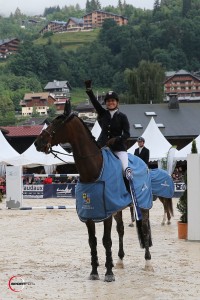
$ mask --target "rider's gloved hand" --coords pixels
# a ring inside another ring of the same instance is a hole
[[[85,80],[84,84],[85,83],[86,90],[88,91],[92,89],[91,84],[92,84],[92,80]]]
[[[106,144],[109,148],[113,146],[116,141],[116,138],[112,138],[108,140]]]

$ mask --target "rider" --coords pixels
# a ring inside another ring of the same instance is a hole
[[[132,174],[131,168],[128,167],[128,154],[126,151],[126,142],[130,135],[130,127],[128,119],[126,115],[119,111],[119,98],[117,94],[113,91],[109,91],[105,96],[104,100],[106,107],[106,109],[102,107],[102,106],[98,101],[93,92],[91,86],[91,80],[85,81],[86,91],[93,105],[96,110],[98,115],[97,119],[101,128],[101,132],[99,137],[97,141],[100,147],[108,146],[122,162],[122,166],[125,176],[129,179]]]

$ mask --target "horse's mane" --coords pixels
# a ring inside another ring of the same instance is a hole
[[[85,122],[80,118],[76,115],[73,116],[76,116],[78,118],[83,125],[87,131],[92,140],[97,146],[99,148],[100,148],[95,138],[92,134]]]
[[[97,142],[95,138],[92,134],[85,122],[75,114],[73,113],[69,116],[70,117],[66,119],[66,115],[64,114],[62,114],[56,117],[53,121],[53,122],[55,121],[59,121],[61,118],[63,121],[63,122],[67,120],[68,122],[71,118],[75,117],[81,122],[88,133],[93,142],[95,143],[98,148],[100,148],[100,147]]]

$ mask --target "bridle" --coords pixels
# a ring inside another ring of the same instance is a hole
[[[63,121],[55,126],[54,130],[53,130],[50,132],[46,129],[43,130],[43,132],[46,132],[50,138],[51,139],[53,138],[56,133],[63,125],[74,117],[74,113],[72,111],[70,114],[66,116],[65,114],[60,115],[59,117],[64,117]],[[48,146],[48,150],[47,153],[49,153],[53,154],[55,158],[57,158],[62,161],[66,163],[67,163],[67,162],[60,158],[57,154],[60,154],[69,156],[73,156],[72,154],[64,153],[57,151],[52,149],[51,143],[50,142],[46,145]]]
[[[56,133],[64,124],[72,119],[75,115],[72,111],[69,115],[63,114],[57,117],[52,123],[58,118],[64,117],[64,118],[61,123],[57,124],[57,126],[55,126],[54,131],[53,129],[50,133],[47,129],[42,130],[45,132],[49,135],[50,139],[52,139]],[[64,153],[57,151],[52,149],[51,142],[47,143],[48,148],[48,152],[46,153],[50,153],[54,155],[54,157],[55,157],[64,162],[67,163],[67,162],[61,159],[57,154],[61,154],[69,156],[73,156],[72,154]],[[99,154],[99,152],[96,152],[90,155],[83,156],[79,156],[78,155],[77,160],[81,160],[86,158],[95,156]]]

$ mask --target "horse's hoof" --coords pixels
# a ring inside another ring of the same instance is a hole
[[[127,226],[132,227],[134,227],[134,225],[135,224],[131,223]]]
[[[150,261],[148,260],[146,260],[146,263],[144,269],[146,271],[154,272],[154,269]]]
[[[104,283],[105,282],[110,282],[115,281],[115,277],[112,273],[112,275],[105,275]]]
[[[161,225],[164,226],[165,224],[165,222],[162,222]]]
[[[99,280],[100,279],[98,274],[90,274],[89,279],[92,280]]]
[[[170,225],[172,223],[169,221],[168,220],[167,225]]]
[[[119,269],[123,269],[124,268],[124,264],[122,259],[119,258],[115,266],[115,268]]]

